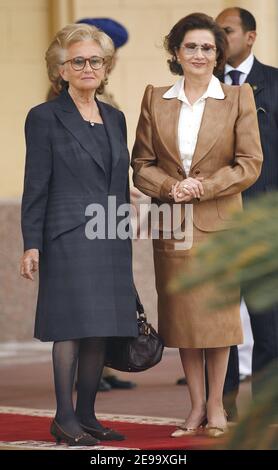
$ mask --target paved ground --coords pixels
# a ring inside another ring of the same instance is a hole
[[[129,378],[137,383],[137,387],[129,391],[115,390],[99,393],[97,400],[97,413],[114,413],[134,415],[161,417],[184,418],[189,408],[189,400],[187,387],[175,385],[176,379],[182,376],[182,372],[178,354],[175,350],[167,349],[161,363],[154,368],[140,374],[117,373],[124,378]],[[34,341],[29,343],[8,343],[0,345],[0,374],[1,378],[0,397],[0,406],[14,406],[47,409],[55,408],[55,400],[53,390],[50,344]],[[250,385],[248,382],[241,385],[238,403],[239,411],[243,410],[250,399]]]

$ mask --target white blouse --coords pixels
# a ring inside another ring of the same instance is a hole
[[[219,80],[213,75],[206,91],[192,106],[189,102],[185,94],[184,87],[184,77],[180,78],[173,87],[170,88],[163,96],[163,98],[170,99],[174,98],[178,99],[182,102],[179,119],[178,128],[178,144],[181,158],[186,175],[188,176],[190,170],[192,158],[196,147],[199,130],[200,128],[205,105],[206,98],[224,99],[225,96]]]
[[[179,117],[178,128],[178,147],[185,172],[188,177],[197,142],[198,135],[205,107],[206,98],[223,99],[225,96],[219,80],[213,75],[206,91],[194,104],[190,104],[185,94],[184,87],[184,77],[180,78],[163,96],[163,98],[170,99],[179,99],[182,103]],[[191,249],[193,242],[193,204],[186,204],[186,226],[185,230],[186,238],[186,246],[181,249]]]

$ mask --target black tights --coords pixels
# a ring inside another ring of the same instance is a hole
[[[53,363],[55,390],[57,403],[57,409],[55,418],[60,425],[66,430],[74,434],[81,432],[80,423],[96,428],[101,428],[101,424],[97,421],[94,408],[96,395],[104,364],[106,345],[106,338],[100,337],[81,338],[80,339],[54,342],[53,347]],[[72,393],[77,363],[78,363],[78,372],[77,379],[78,389],[77,394],[76,411],[74,409]]]

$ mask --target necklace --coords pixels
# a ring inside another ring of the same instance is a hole
[[[91,112],[89,119],[81,113],[81,110],[80,113],[81,115],[85,121],[89,122],[89,123],[92,127],[96,124],[95,123],[93,120],[93,113]]]
[[[93,119],[94,109],[93,111],[91,107],[91,112],[89,118],[89,119],[82,113],[79,106],[78,106],[76,101],[72,95],[71,91],[69,89],[69,93],[71,97],[75,103],[82,117],[85,121],[89,122],[90,125],[93,126],[95,125],[95,121],[94,123]]]

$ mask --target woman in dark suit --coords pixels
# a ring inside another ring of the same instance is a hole
[[[181,227],[185,237],[178,246],[174,228],[170,237],[164,237],[163,226],[160,226],[159,239],[153,240],[156,283],[158,298],[159,331],[167,347],[178,347],[189,389],[192,408],[183,426],[171,435],[177,437],[197,433],[200,427],[207,421],[206,433],[214,438],[226,432],[227,426],[222,397],[230,346],[242,343],[242,334],[238,303],[227,307],[225,311],[208,307],[217,286],[206,285],[192,292],[173,294],[167,288],[180,272],[190,278],[194,250],[214,232],[232,229],[233,223],[230,209],[241,210],[241,192],[254,183],[260,174],[262,157],[256,112],[252,90],[249,85],[231,87],[220,83],[212,73],[225,62],[225,34],[209,16],[196,13],[181,19],[171,30],[165,41],[166,50],[172,55],[169,61],[170,71],[181,76],[174,86],[155,88],[149,84],[144,95],[132,160],[135,187],[152,197],[157,204],[168,203],[173,214],[173,202],[181,205],[182,217],[175,227]],[[207,364],[209,388],[208,401],[205,393],[204,360]]]
[[[27,151],[22,209],[22,228],[24,243],[24,253],[21,264],[21,275],[33,281],[33,273],[39,268],[39,289],[34,336],[42,341],[53,341],[53,359],[57,412],[51,426],[51,432],[58,442],[62,440],[71,445],[94,445],[100,440],[121,440],[125,437],[114,430],[103,428],[96,418],[94,408],[96,394],[104,363],[107,338],[115,336],[137,336],[135,291],[133,284],[130,240],[107,231],[110,217],[108,212],[109,198],[113,196],[113,219],[119,206],[129,200],[128,180],[129,158],[126,142],[126,125],[123,113],[108,105],[97,101],[95,94],[102,91],[113,58],[114,48],[111,38],[93,26],[72,24],[67,26],[57,33],[46,54],[49,77],[55,89],[61,92],[59,98],[32,108],[27,117],[25,130]],[[76,410],[73,405],[72,395],[73,383],[77,361],[78,365],[78,389]],[[87,215],[94,215],[96,211],[98,217],[88,223]]]

